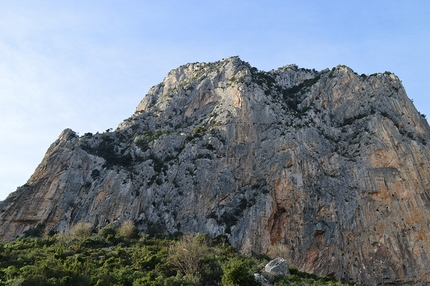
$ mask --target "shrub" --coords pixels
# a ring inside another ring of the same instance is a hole
[[[100,175],[100,171],[96,169],[95,169],[91,172],[91,176],[93,180],[96,180]]]
[[[207,128],[203,126],[199,126],[193,129],[193,136],[196,137],[201,137],[207,132]]]
[[[191,235],[187,235],[178,241],[172,242],[169,248],[169,257],[168,262],[176,268],[186,275],[194,275],[201,272],[203,264],[205,257],[209,252],[208,246],[204,242],[204,236],[197,236],[193,238]]]
[[[129,220],[127,220],[122,223],[118,231],[121,236],[127,239],[137,239],[139,236],[138,230],[134,225],[133,221]]]
[[[144,152],[149,149],[149,145],[147,140],[145,138],[139,137],[137,138],[136,138],[135,142],[136,146],[142,150]]]
[[[158,223],[150,225],[147,229],[146,232],[146,233],[148,236],[148,238],[163,238],[165,235],[166,229],[164,225]]]
[[[45,229],[45,225],[44,223],[40,223],[36,226],[31,228],[25,231],[24,234],[25,237],[41,237],[43,234]]]
[[[235,257],[230,260],[225,264],[222,267],[224,273],[222,277],[222,285],[230,286],[249,285],[260,285],[255,279],[253,273],[251,273],[250,268],[244,260],[240,258]]]
[[[116,234],[116,229],[112,226],[108,226],[101,228],[98,233],[100,237],[107,238],[109,236],[115,236]]]
[[[117,165],[124,167],[128,167],[133,163],[133,156],[129,153],[125,154],[125,150],[121,150],[120,145],[115,143],[115,139],[110,137],[105,136],[102,140],[97,146],[91,147],[87,143],[83,143],[81,146],[82,149],[91,154],[104,158],[106,161],[106,166],[111,167]]]
[[[188,276],[184,276],[180,273],[179,272],[176,276],[167,278],[165,280],[164,285],[175,286],[188,286],[199,285],[200,280],[199,277]]]
[[[292,264],[289,268],[290,274],[293,275],[297,275],[299,272],[297,267],[293,265]]]
[[[194,237],[187,235],[179,241],[173,241],[168,238],[158,239],[134,240],[125,243],[119,239],[112,241],[101,236],[118,237],[119,229],[108,226],[99,230],[99,235],[82,238],[74,238],[70,235],[62,235],[56,234],[52,237],[36,238],[28,238],[22,237],[14,241],[0,244],[0,285],[137,285],[222,285],[258,285],[252,274],[259,272],[265,263],[254,258],[245,257],[235,251],[235,247],[230,246],[207,246],[209,238],[206,234],[198,235]],[[290,267],[291,275],[278,277],[273,281],[274,285],[346,285],[335,281],[330,277],[318,277],[314,274],[310,274],[299,271],[295,268]],[[195,255],[190,264],[197,265],[192,274],[185,274],[178,267],[171,263],[176,259],[187,259],[188,252]],[[91,229],[91,225],[87,223],[81,223],[74,226],[72,230],[83,229]],[[71,245],[64,245],[64,239],[71,241]]]
[[[224,234],[219,234],[221,235],[218,235],[211,240],[211,245],[214,246],[228,246],[230,245],[228,240],[228,236]]]
[[[284,244],[280,243],[276,243],[278,244],[272,245],[270,246],[268,252],[269,257],[272,259],[279,257],[286,259],[288,259],[288,255],[289,251],[288,247]]]
[[[76,223],[71,229],[70,232],[70,236],[72,236],[74,238],[83,239],[81,238],[86,238],[90,236],[93,230],[93,227],[91,223],[87,222],[78,222],[80,223]]]

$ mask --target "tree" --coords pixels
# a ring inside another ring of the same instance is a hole
[[[229,286],[234,286],[247,285],[251,286],[256,285],[260,285],[255,279],[253,274],[250,270],[250,267],[243,259],[234,257],[225,264],[222,267],[224,274],[221,281],[222,285]]]
[[[126,221],[124,221],[119,228],[119,231],[118,231],[121,236],[128,239],[134,239],[139,237],[139,233],[133,222],[134,221],[128,220]]]
[[[285,244],[281,243],[276,243],[278,244],[271,245],[268,250],[268,254],[271,259],[276,259],[274,258],[280,257],[286,259],[290,258],[289,257],[289,250],[287,246]]]
[[[107,238],[110,236],[113,236],[113,238],[116,234],[116,229],[112,226],[109,225],[104,227],[99,230],[98,235],[106,239]]]
[[[75,238],[80,238],[78,239],[86,238],[90,236],[93,230],[93,228],[92,224],[88,222],[84,223],[85,222],[80,222],[73,225],[73,226],[70,232],[70,235]]]
[[[194,237],[190,235],[186,235],[178,241],[175,241],[170,244],[168,255],[169,253],[168,259],[169,263],[186,275],[194,275],[198,273],[202,270],[203,263],[205,259],[209,252],[209,249],[204,240],[202,240],[200,236]]]

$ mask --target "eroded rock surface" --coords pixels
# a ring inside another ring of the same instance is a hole
[[[275,275],[280,275],[285,276],[290,274],[289,268],[289,264],[288,263],[285,259],[279,257],[270,261],[265,267],[265,271],[268,273]]]
[[[7,240],[40,223],[55,231],[61,231],[80,221],[91,222],[96,228],[132,219],[142,232],[152,225],[163,226],[167,232],[206,232],[212,235],[227,234],[230,241],[244,253],[265,253],[272,244],[283,244],[288,251],[287,260],[301,270],[366,284],[419,282],[430,281],[430,239],[429,235],[430,205],[430,129],[426,120],[416,110],[397,77],[389,72],[360,76],[344,65],[321,71],[303,69],[291,65],[267,72],[259,71],[235,56],[218,62],[187,64],[169,72],[163,82],[151,88],[131,117],[122,122],[114,132],[79,135],[67,128],[48,150],[43,160],[27,183],[0,203],[0,234]]]

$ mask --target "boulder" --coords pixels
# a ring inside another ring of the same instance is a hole
[[[279,257],[270,261],[265,267],[265,271],[271,274],[278,275],[284,275],[282,276],[288,275],[290,274],[289,270],[289,266],[288,262],[284,259]]]
[[[262,275],[258,273],[255,273],[254,276],[256,281],[260,283],[261,286],[273,286],[273,284],[272,284]]]

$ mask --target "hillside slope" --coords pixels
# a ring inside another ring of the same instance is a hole
[[[271,245],[282,243],[288,250],[288,260],[301,270],[367,284],[430,281],[430,239],[429,235],[430,205],[430,127],[408,97],[399,79],[390,72],[360,76],[344,65],[318,72],[291,65],[267,72],[260,71],[235,56],[218,62],[187,64],[169,72],[163,82],[151,88],[131,117],[122,122],[114,132],[87,134],[80,137],[67,128],[48,150],[43,160],[27,183],[0,203],[0,234],[7,240],[42,222],[49,229],[60,231],[79,221],[91,222],[97,228],[132,219],[142,232],[153,225],[165,228],[166,232],[205,232],[213,236],[224,233],[244,253],[265,253]]]

